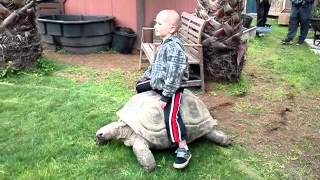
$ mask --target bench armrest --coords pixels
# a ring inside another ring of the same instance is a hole
[[[184,43],[183,46],[190,47],[202,47],[202,44],[194,44]]]

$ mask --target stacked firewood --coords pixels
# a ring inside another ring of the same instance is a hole
[[[37,58],[41,55],[42,51],[41,43],[41,37],[37,30],[36,25],[36,17],[34,8],[35,2],[31,0],[24,1],[22,0],[0,0],[0,68],[8,68],[8,66],[12,66],[17,69],[28,68],[35,66]]]
[[[241,14],[244,8],[244,4],[243,0],[197,0],[198,4],[195,14],[200,18],[204,19],[207,22],[204,30],[202,39],[203,39],[202,43],[204,47],[204,52],[205,68],[208,74],[216,80],[230,81],[232,82],[239,81],[242,69],[245,61],[244,56],[246,49],[246,42],[242,41],[241,39],[243,28]]]

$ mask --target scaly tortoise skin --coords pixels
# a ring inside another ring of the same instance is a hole
[[[134,95],[117,113],[119,120],[106,125],[99,129],[96,134],[97,143],[101,144],[112,139],[117,139],[123,141],[126,146],[132,147],[138,161],[146,171],[151,171],[157,166],[153,155],[150,149],[165,149],[177,146],[170,142],[166,132],[163,111],[159,105],[160,96],[156,93],[152,91],[146,92]],[[198,138],[203,137],[208,139],[220,145],[229,145],[231,141],[230,141],[229,137],[222,132],[215,129],[217,125],[217,120],[213,119],[204,103],[190,91],[186,89],[181,100],[180,113],[187,129],[188,143],[193,141]]]

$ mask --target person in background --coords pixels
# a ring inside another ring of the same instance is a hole
[[[292,40],[293,40],[296,34],[299,25],[300,23],[300,34],[299,39],[297,43],[297,45],[299,45],[303,44],[307,36],[309,28],[309,20],[310,22],[312,8],[313,0],[291,0],[292,5],[289,23],[288,33],[286,38],[281,41],[281,44],[285,45],[289,45],[293,44]]]
[[[256,35],[259,37],[263,37],[265,32],[270,32],[271,30],[271,25],[266,23],[267,22],[267,18],[271,4],[270,0],[256,0],[257,10],[257,31]]]

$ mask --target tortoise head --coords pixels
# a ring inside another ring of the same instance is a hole
[[[102,145],[100,144],[105,144],[109,141],[115,138],[116,138],[119,133],[119,128],[125,125],[123,124],[125,123],[117,122],[112,122],[100,128],[96,133],[96,140],[97,144]]]

